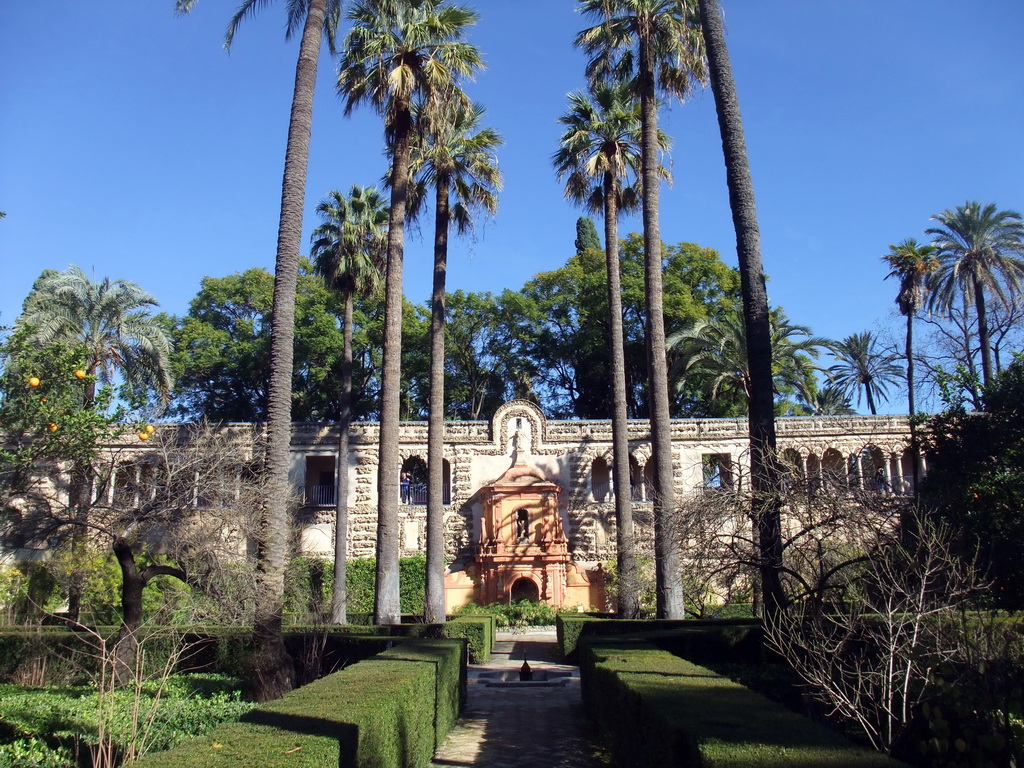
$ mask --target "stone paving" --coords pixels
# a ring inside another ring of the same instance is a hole
[[[485,665],[470,665],[467,707],[462,717],[434,758],[432,765],[437,767],[474,766],[481,768],[603,768],[606,764],[598,758],[590,737],[590,729],[582,707],[577,667],[559,663],[555,633],[550,631],[499,634],[492,655]],[[494,684],[499,676],[516,677],[525,655],[536,678],[551,676],[551,680],[528,683]]]

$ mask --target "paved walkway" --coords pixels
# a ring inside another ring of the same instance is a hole
[[[470,665],[467,707],[462,717],[434,758],[433,765],[438,767],[473,766],[480,768],[602,768],[605,764],[595,755],[581,701],[578,668],[559,663],[555,631],[528,631],[521,634],[499,633],[490,659],[485,665]],[[501,684],[501,677],[518,679],[518,672],[526,655],[537,682]],[[551,677],[547,681],[536,678]]]

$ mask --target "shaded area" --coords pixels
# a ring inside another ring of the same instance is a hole
[[[466,711],[442,748],[436,753],[432,765],[437,767],[472,766],[487,768],[601,768],[606,765],[594,744],[593,734],[582,704],[579,683],[574,681],[561,686],[525,687],[494,687],[476,681],[470,685]],[[556,669],[578,678],[578,669],[560,663],[554,632],[518,635],[500,634],[493,654],[486,665],[473,665],[470,671],[471,680],[482,674],[519,668],[525,656],[534,670]]]

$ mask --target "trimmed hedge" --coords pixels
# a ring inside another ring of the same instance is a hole
[[[763,659],[763,633],[759,619],[730,619],[636,620],[603,619],[585,615],[567,615],[558,616],[556,628],[560,652],[567,663],[578,662],[577,650],[581,637],[600,637],[646,633],[665,633],[666,642],[685,649],[680,655],[699,660],[721,660],[759,662]],[[688,631],[684,635],[680,630]]]
[[[448,640],[403,640],[399,646],[294,691],[282,698],[251,711],[240,722],[223,724],[204,737],[186,743],[166,752],[150,755],[136,763],[137,768],[319,768],[326,765],[351,766],[355,768],[393,768],[429,766],[438,741],[444,738],[460,707],[465,651],[465,643]]]
[[[609,734],[617,766],[701,766],[705,768],[893,768],[904,765],[882,754],[852,744],[843,737],[711,671],[644,642],[626,642],[594,638],[582,641],[580,649],[584,703],[601,730]]]
[[[470,662],[476,664],[486,663],[491,653],[493,646],[496,641],[496,627],[494,617],[489,615],[466,615],[448,619],[443,626],[443,633],[445,637],[466,639],[468,643]]]

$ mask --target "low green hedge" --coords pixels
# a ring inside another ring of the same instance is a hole
[[[666,641],[686,650],[679,655],[698,660],[718,660],[743,661],[756,663],[762,660],[763,646],[763,632],[759,620],[746,618],[728,619],[638,620],[603,619],[585,615],[559,615],[556,627],[560,651],[567,662],[577,663],[577,650],[581,637],[598,637],[658,632],[665,633]]]
[[[394,768],[428,766],[439,740],[444,738],[461,705],[461,683],[465,643],[448,640],[409,640],[373,658],[353,665],[249,712],[240,722],[223,724],[207,735],[166,752],[148,756],[135,764],[139,768],[321,768],[327,764],[357,768]]]
[[[486,663],[491,653],[496,637],[495,617],[488,615],[464,615],[447,620],[443,627],[443,633],[445,637],[466,639],[468,643],[470,662],[476,664]]]
[[[772,702],[734,682],[650,644],[593,638],[582,641],[580,650],[584,703],[601,730],[609,734],[617,766],[700,766],[704,768],[892,768],[903,765],[882,754],[852,744],[839,735]]]

